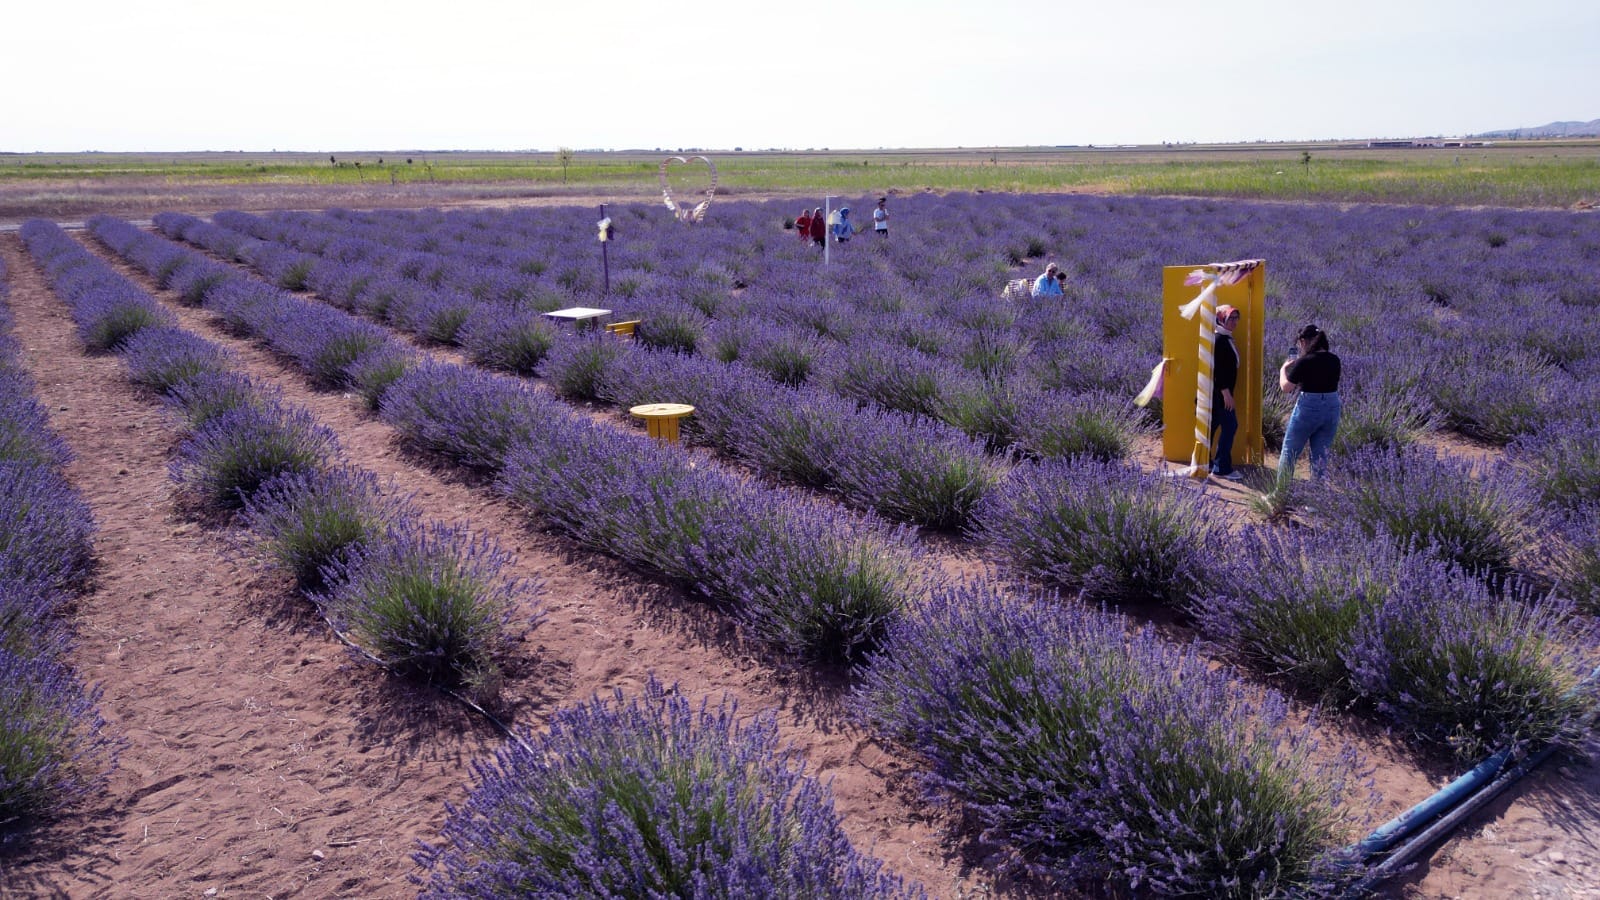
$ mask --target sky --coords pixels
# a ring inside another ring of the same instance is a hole
[[[652,149],[973,147],[1231,142],[1457,135],[1600,117],[1600,4],[1592,0],[1346,0],[1342,2],[983,0],[647,1],[452,0],[434,3],[285,0],[248,4],[210,0],[78,0],[67,5],[18,0],[0,18],[7,81],[0,89],[0,152],[243,150],[257,151]]]

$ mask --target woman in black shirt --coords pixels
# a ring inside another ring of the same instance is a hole
[[[1300,392],[1288,422],[1278,466],[1279,479],[1291,478],[1295,462],[1301,451],[1309,444],[1313,478],[1321,478],[1325,474],[1327,458],[1340,420],[1341,404],[1338,392],[1341,369],[1339,357],[1331,353],[1326,332],[1309,323],[1300,331],[1296,341],[1297,353],[1285,361],[1280,369],[1279,386],[1284,393]]]

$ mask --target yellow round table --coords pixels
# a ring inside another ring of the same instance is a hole
[[[630,413],[645,420],[649,436],[663,443],[677,443],[679,439],[679,419],[694,412],[696,408],[688,404],[673,403],[652,403],[630,407]]]

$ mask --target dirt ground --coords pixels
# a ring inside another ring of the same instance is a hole
[[[500,745],[499,733],[452,702],[354,661],[280,576],[263,569],[244,536],[185,510],[166,474],[175,431],[154,402],[125,383],[116,358],[83,354],[69,317],[13,234],[0,235],[23,356],[58,432],[78,454],[69,474],[97,516],[99,570],[92,589],[76,603],[74,663],[85,678],[104,687],[101,710],[127,742],[105,800],[83,809],[7,860],[0,878],[0,897],[412,897],[416,842],[437,838],[447,800],[460,802],[470,782],[468,766]],[[915,760],[872,739],[843,716],[842,683],[769,660],[703,607],[627,567],[538,530],[482,487],[400,449],[393,434],[349,395],[311,391],[304,378],[252,344],[225,335],[203,311],[181,308],[139,274],[117,267],[170,306],[187,328],[234,350],[247,373],[272,382],[337,433],[347,460],[403,484],[427,515],[491,533],[519,559],[514,573],[540,579],[547,620],[528,635],[506,682],[509,714],[516,725],[538,729],[554,708],[641,685],[651,673],[694,698],[733,696],[743,714],[772,711],[813,774],[828,779],[852,839],[937,897],[1052,895],[1046,887],[994,878],[990,849],[964,836],[955,811],[921,799],[914,784]],[[1385,893],[1405,897],[1600,897],[1600,769],[1587,759],[1555,760],[1498,799]],[[1424,771],[1377,736],[1356,734],[1368,752],[1386,818],[1422,799],[1453,773]],[[946,569],[968,571],[979,564],[954,543],[936,548]],[[1232,484],[1205,488],[1244,514],[1242,489]]]

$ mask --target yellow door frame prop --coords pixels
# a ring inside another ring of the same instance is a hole
[[[1234,396],[1239,427],[1233,447],[1234,464],[1262,464],[1266,456],[1262,431],[1262,375],[1264,328],[1265,260],[1245,260],[1199,266],[1163,267],[1163,356],[1165,361],[1163,416],[1163,457],[1174,462],[1190,461],[1189,475],[1203,479],[1211,472],[1212,373],[1217,305],[1228,304],[1240,310],[1243,318],[1233,337],[1241,358]],[[1192,295],[1195,285],[1202,288],[1198,296]],[[1185,402],[1192,392],[1194,403]]]

